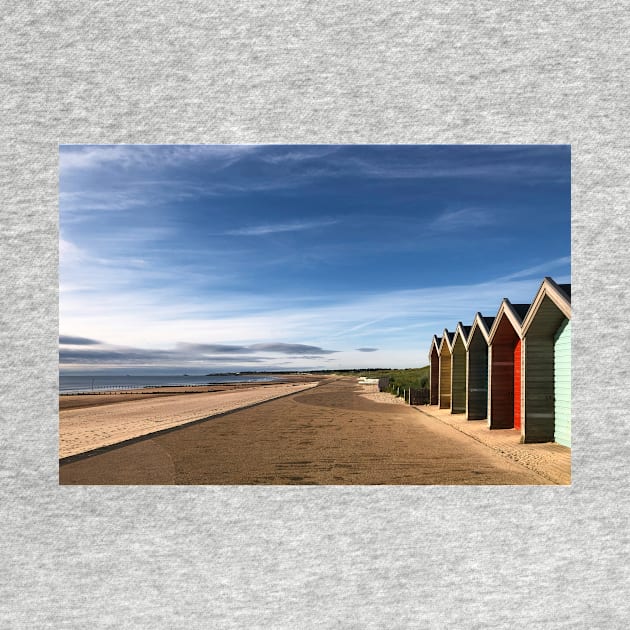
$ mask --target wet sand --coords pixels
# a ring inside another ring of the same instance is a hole
[[[354,377],[327,380],[316,388],[159,435],[153,436],[60,466],[60,483],[65,484],[473,484],[550,484],[549,480],[513,462],[458,431],[406,405],[383,402],[364,396],[370,388],[358,385]]]

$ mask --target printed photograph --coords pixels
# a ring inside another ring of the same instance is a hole
[[[569,145],[60,145],[59,150],[59,484],[88,485],[571,485],[571,149]]]

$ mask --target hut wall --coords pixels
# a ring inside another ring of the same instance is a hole
[[[521,348],[522,344],[520,339],[518,339],[514,348],[514,384],[513,388],[514,392],[514,410],[513,414],[514,420],[514,428],[520,431],[521,427]]]
[[[463,342],[460,336],[458,336],[453,349],[452,360],[452,390],[451,413],[464,413],[466,409],[466,350]]]
[[[513,428],[514,424],[513,412],[514,408],[514,343],[494,343],[492,348],[490,410],[489,427],[493,429]]]
[[[523,395],[522,440],[527,443],[555,441],[556,410],[570,408],[570,363],[564,368],[555,369],[555,335],[569,321],[549,297],[545,297],[538,309],[532,322],[523,339],[523,358],[524,362]],[[564,404],[556,404],[556,376],[559,381],[559,390],[566,392],[560,395],[565,399]],[[569,429],[559,430],[560,440],[566,440],[570,433],[570,410],[568,416]],[[563,354],[562,340],[559,352]],[[563,417],[567,418],[566,410]]]
[[[554,411],[555,415],[554,430],[554,441],[567,447],[571,447],[571,324],[570,320],[565,320],[554,336]]]
[[[548,442],[553,441],[554,411],[553,407],[554,393],[554,379],[553,338],[545,336],[540,338],[533,335],[527,335],[524,341],[525,369],[524,379],[525,391],[525,405],[524,424],[522,432],[524,442]]]
[[[434,345],[431,352],[430,371],[430,405],[437,405],[439,400],[439,354]]]
[[[445,344],[440,355],[440,368],[439,391],[439,407],[449,409],[451,404],[451,355]]]
[[[467,355],[468,368],[467,383],[467,420],[473,420],[483,419],[487,418],[488,380],[488,348],[487,343],[482,334],[476,330],[474,335],[471,340]]]

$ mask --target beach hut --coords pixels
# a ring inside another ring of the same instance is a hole
[[[439,365],[441,337],[434,335],[432,339],[431,348],[429,355],[430,367],[429,377],[430,385],[430,405],[438,405],[439,399]]]
[[[445,329],[441,340],[439,352],[439,364],[440,368],[439,375],[439,407],[442,409],[450,409],[451,405],[451,363],[452,344],[454,336],[454,332],[450,332]]]
[[[488,391],[488,344],[489,332],[494,321],[494,317],[484,317],[479,311],[475,317],[469,333],[467,342],[466,399],[466,420],[479,420],[487,418]]]
[[[456,328],[452,344],[451,389],[452,393],[451,398],[451,413],[455,414],[460,413],[465,413],[466,409],[466,345],[471,326],[464,326],[460,321]]]
[[[488,340],[489,383],[488,410],[488,425],[490,429],[514,428],[520,430],[521,426],[521,330],[522,322],[529,308],[530,304],[512,304],[508,299],[504,297],[489,333]]]
[[[556,442],[567,447],[571,447],[571,284],[556,284],[552,278],[545,277],[523,322],[522,328],[524,373],[522,411],[522,442]]]

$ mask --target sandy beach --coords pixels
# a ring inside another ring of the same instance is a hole
[[[375,393],[372,387],[359,385],[353,377],[327,379],[316,387],[165,433],[152,436],[60,465],[60,484],[71,484],[519,484],[548,485],[551,481],[507,458],[440,421],[384,394]],[[99,409],[110,409],[113,418],[134,401],[103,406]],[[190,394],[190,398],[204,395]]]
[[[59,448],[60,459],[76,455],[207,418],[315,387],[319,382],[290,382],[255,384],[239,384],[235,386],[151,388],[145,390],[124,392],[114,394],[72,395],[60,396]]]

